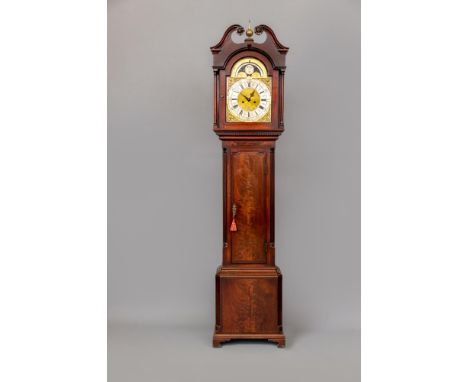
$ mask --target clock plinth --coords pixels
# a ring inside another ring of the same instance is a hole
[[[252,268],[244,267],[240,269],[232,266],[220,266],[216,275],[216,293],[217,303],[215,332],[213,339],[213,346],[219,347],[221,343],[237,339],[248,339],[267,340],[278,343],[278,347],[285,347],[285,337],[282,330],[281,313],[281,300],[282,276],[278,267],[261,267]]]
[[[282,325],[282,275],[275,263],[274,200],[274,158],[276,141],[284,130],[283,117],[283,82],[285,67],[285,58],[288,48],[282,45],[268,26],[260,25],[255,28],[255,34],[267,33],[265,43],[259,44],[250,37],[238,45],[231,38],[232,33],[244,34],[244,29],[237,24],[227,29],[220,42],[212,48],[213,58],[215,100],[214,105],[214,131],[222,141],[223,163],[223,261],[216,274],[216,322],[212,345],[217,348],[224,342],[238,339],[267,340],[275,343],[280,347],[286,346]]]

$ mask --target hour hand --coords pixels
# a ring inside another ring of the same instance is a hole
[[[250,98],[246,96],[242,93],[240,94],[249,102],[250,102]]]

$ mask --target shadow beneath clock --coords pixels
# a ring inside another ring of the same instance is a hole
[[[308,334],[312,333],[313,331],[312,329],[304,326],[298,325],[289,325],[284,328],[284,333],[286,337],[286,347],[290,348],[294,346],[296,342],[297,339],[303,338]]]
[[[240,345],[244,346],[246,345],[248,346],[265,345],[276,347],[277,347],[277,344],[273,342],[267,340],[261,339],[234,339],[236,340],[231,340],[227,342],[222,342],[222,347],[226,347]]]

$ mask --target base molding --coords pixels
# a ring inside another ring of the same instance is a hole
[[[222,333],[224,334],[215,333],[213,337],[213,347],[217,348],[221,347],[222,343],[231,341],[232,340],[268,340],[269,342],[273,342],[277,344],[278,348],[284,348],[286,340],[285,335],[280,333],[273,333],[267,334],[269,333],[259,334],[240,334],[238,333],[234,334]]]

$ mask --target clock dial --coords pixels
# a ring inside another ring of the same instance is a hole
[[[247,78],[248,79],[241,79],[232,84],[228,91],[227,104],[229,112],[237,119],[244,122],[256,122],[262,120],[270,110],[271,102],[271,93],[269,88],[266,83],[260,80]]]

